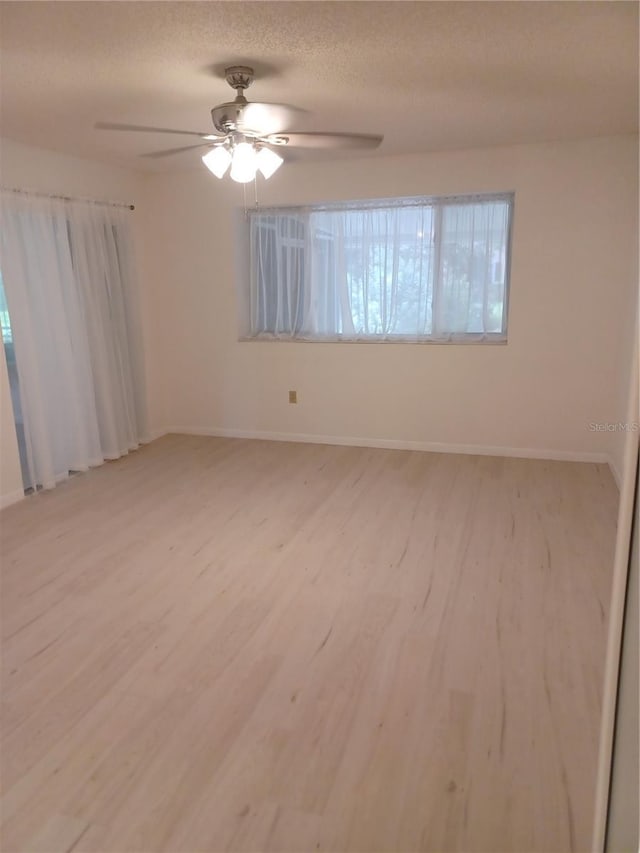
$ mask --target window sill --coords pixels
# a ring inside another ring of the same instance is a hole
[[[500,334],[469,334],[461,336],[454,335],[444,338],[429,338],[397,336],[364,337],[352,336],[325,336],[321,337],[303,336],[293,336],[261,334],[254,336],[239,336],[238,343],[299,343],[366,344],[461,345],[465,346],[472,345],[504,346],[508,343],[507,336]]]

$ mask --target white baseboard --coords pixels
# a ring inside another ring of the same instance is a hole
[[[4,508],[17,502],[24,499],[25,495],[23,490],[17,490],[0,496],[0,509]]]
[[[445,453],[566,461],[600,463],[607,463],[619,490],[621,486],[621,474],[612,457],[606,453],[582,452],[533,448],[518,448],[498,446],[474,445],[388,439],[274,432],[220,428],[175,426],[152,430],[149,435],[149,442],[168,434],[199,435],[204,436],[304,443],[322,444]],[[0,495],[0,509],[11,505],[25,498],[23,490],[18,490],[4,495]]]
[[[549,460],[600,463],[609,464],[615,479],[617,475],[611,459],[607,453],[531,448],[525,448],[419,441],[343,436],[275,432],[221,428],[172,426],[158,431],[158,436],[168,434],[180,434],[304,443],[324,444],[431,452],[521,458],[544,459]]]

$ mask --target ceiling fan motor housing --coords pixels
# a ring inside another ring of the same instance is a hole
[[[227,134],[236,131],[242,131],[242,115],[244,110],[247,105],[247,101],[241,96],[242,100],[238,100],[216,106],[211,110],[211,114],[214,126],[220,133]]]

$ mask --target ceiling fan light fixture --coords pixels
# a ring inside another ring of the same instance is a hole
[[[246,183],[251,181],[255,178],[257,167],[257,154],[253,145],[246,142],[241,142],[234,147],[232,158],[230,176],[234,181],[241,183]]]
[[[231,155],[225,147],[219,146],[211,150],[202,157],[202,162],[217,178],[222,179],[232,161]]]
[[[269,148],[261,148],[257,155],[257,164],[258,168],[264,177],[266,179],[270,178],[281,165],[284,159]]]

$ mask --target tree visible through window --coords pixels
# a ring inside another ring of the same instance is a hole
[[[514,198],[511,193],[458,198],[398,199],[333,206],[259,210],[250,212],[249,336],[320,340],[506,340],[510,226]]]

